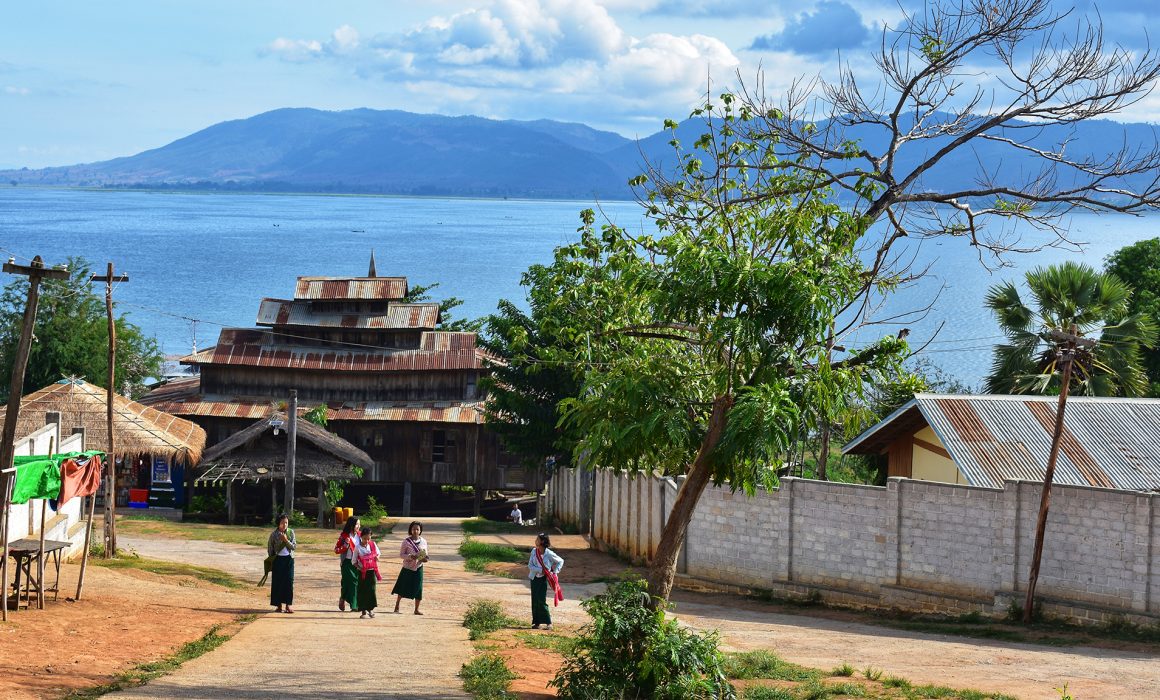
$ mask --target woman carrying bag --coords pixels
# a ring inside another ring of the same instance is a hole
[[[547,595],[549,588],[553,593],[553,603],[557,606],[563,598],[562,588],[558,579],[558,575],[564,563],[563,559],[550,549],[550,537],[545,533],[540,533],[536,539],[535,546],[531,552],[528,565],[531,582],[532,628],[539,630],[541,623],[547,631],[552,629],[551,610],[547,603]]]
[[[276,527],[269,537],[267,551],[271,562],[269,570],[272,576],[270,600],[270,604],[277,607],[275,612],[293,613],[294,559],[294,551],[296,547],[296,538],[293,530],[288,528],[288,515],[282,514],[277,517]]]

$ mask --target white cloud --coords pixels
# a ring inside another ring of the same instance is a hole
[[[605,123],[648,116],[654,118],[686,114],[705,91],[707,76],[728,77],[741,63],[724,42],[708,35],[657,33],[636,37],[626,32],[597,0],[495,0],[489,4],[429,19],[405,32],[373,34],[365,28],[342,27],[326,40],[278,39],[268,52],[289,61],[328,60],[349,66],[359,77],[389,80],[430,98],[445,111],[494,112],[495,116],[529,117],[552,112],[574,119],[589,119],[594,112],[605,116]]]
[[[9,95],[24,96],[30,95],[31,91],[29,88],[16,86],[5,86],[4,93]]]

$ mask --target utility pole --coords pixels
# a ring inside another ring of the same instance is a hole
[[[3,611],[2,620],[7,621],[8,601],[7,581],[9,550],[9,511],[12,488],[16,478],[14,468],[14,442],[23,390],[26,367],[30,352],[39,298],[39,287],[42,279],[68,279],[68,270],[45,268],[41,256],[36,256],[29,266],[16,265],[14,259],[3,265],[3,272],[29,277],[29,285],[23,322],[13,365],[8,400],[0,446],[0,487],[4,494],[4,506],[2,516],[3,558],[0,562],[2,573],[0,580],[0,599]]]
[[[107,274],[103,276],[93,275],[90,281],[106,283],[105,299],[108,324],[108,371],[106,416],[108,437],[107,454],[107,477],[105,483],[105,505],[104,558],[109,559],[114,557],[116,552],[115,510],[115,446],[113,417],[115,384],[116,338],[115,323],[113,313],[112,294],[113,284],[130,281],[127,275],[115,275],[113,263],[109,262],[107,268]]]
[[[293,514],[296,471],[297,408],[298,403],[297,396],[297,390],[291,388],[289,398],[287,412],[287,436],[286,475],[284,499],[284,511],[289,517]]]
[[[1057,348],[1062,371],[1061,386],[1057,407],[1057,411],[1049,457],[1045,473],[1037,522],[1036,536],[1023,614],[1023,622],[1028,625],[1032,620],[1035,594],[1040,568],[1052,485],[1064,423],[1064,417],[1073,365],[1077,348],[1090,350],[1096,346],[1096,341],[1086,339],[1079,335],[1077,326],[1072,324],[1068,333],[1051,329],[1048,333],[1049,337],[1063,344]]]

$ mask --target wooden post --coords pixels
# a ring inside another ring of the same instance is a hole
[[[105,300],[108,329],[108,350],[106,418],[108,435],[107,454],[108,458],[105,494],[105,547],[104,558],[109,559],[114,557],[116,552],[115,501],[116,496],[115,453],[115,444],[113,418],[114,405],[116,344],[116,334],[112,300],[113,283],[130,281],[127,275],[115,275],[113,262],[107,264],[107,274],[103,276],[92,275],[91,281],[106,283]]]
[[[325,515],[330,506],[326,503],[325,480],[319,478],[318,483],[318,495],[317,500],[318,504],[317,527],[321,529],[325,526]]]
[[[68,279],[68,271],[45,268],[41,258],[37,255],[28,266],[16,265],[13,259],[3,265],[3,271],[11,274],[24,275],[30,279],[24,315],[10,379],[9,395],[2,435],[0,439],[0,473],[4,477],[1,487],[5,490],[3,541],[3,585],[4,593],[3,620],[7,621],[7,562],[9,554],[9,534],[10,501],[16,475],[13,469],[15,435],[23,391],[24,377],[30,351],[39,297],[39,287],[42,279]]]
[[[296,468],[297,407],[297,390],[290,389],[287,413],[287,442],[286,469],[284,501],[284,512],[291,517],[294,511]]]
[[[45,536],[47,503],[47,499],[37,499],[41,501],[41,512],[39,534],[38,571],[38,609],[44,609],[44,599],[45,595],[44,576]],[[51,461],[54,451],[54,439],[50,438],[49,445],[48,456]]]
[[[1088,348],[1095,347],[1095,341],[1084,339],[1077,334],[1077,325],[1071,324],[1070,334],[1052,330],[1050,334],[1053,338],[1064,341],[1064,347],[1059,349],[1062,368],[1061,388],[1057,406],[1057,411],[1049,457],[1045,473],[1037,522],[1036,536],[1023,614],[1023,622],[1028,625],[1032,620],[1035,594],[1040,568],[1050,501],[1051,490],[1064,423],[1064,416],[1075,354],[1077,346]]]

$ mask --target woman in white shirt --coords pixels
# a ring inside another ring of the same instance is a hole
[[[541,623],[547,631],[552,629],[551,611],[547,603],[547,592],[550,587],[553,592],[554,602],[558,603],[562,597],[557,576],[564,563],[563,559],[550,549],[550,537],[545,533],[537,535],[535,546],[531,552],[528,565],[531,582],[532,628],[539,630]]]

